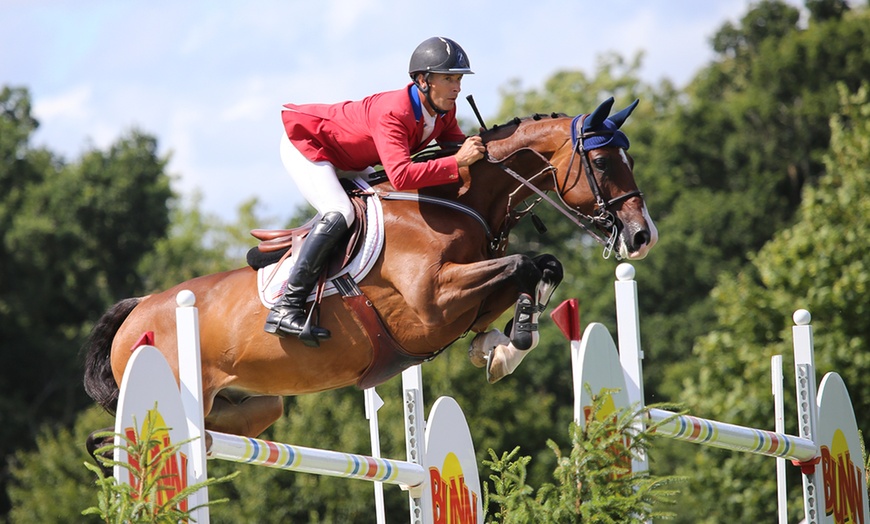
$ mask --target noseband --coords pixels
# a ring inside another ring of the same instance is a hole
[[[566,203],[562,195],[564,186],[560,188],[556,178],[557,168],[538,152],[530,149],[548,165],[542,171],[527,179],[523,177],[505,165],[501,160],[489,159],[523,185],[535,192],[540,198],[521,213],[514,221],[530,211],[542,198],[574,223],[583,229],[598,242],[604,246],[603,257],[607,260],[613,253],[619,230],[619,222],[612,210],[614,206],[630,198],[643,195],[641,191],[634,190],[608,200],[603,199],[600,185],[595,177],[589,156],[589,151],[583,142],[590,137],[613,135],[610,131],[577,132],[578,124],[582,125],[583,121],[587,115],[579,115],[572,120],[571,126],[572,154],[566,171],[565,186],[567,182],[567,174],[570,173],[576,156],[580,155],[588,184],[595,199],[595,213],[589,216]],[[531,183],[531,180],[546,172],[552,173],[554,178],[554,187],[561,203],[555,201],[544,192]],[[596,229],[606,232],[606,238],[604,238],[583,222],[591,224]],[[508,215],[513,213],[509,203]],[[621,258],[617,251],[616,258]]]

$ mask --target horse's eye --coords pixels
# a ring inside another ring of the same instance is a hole
[[[593,162],[596,168],[602,171],[606,170],[608,163],[607,159],[603,157],[598,157],[593,160]]]

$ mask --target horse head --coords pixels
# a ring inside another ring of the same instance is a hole
[[[611,97],[589,114],[572,117],[554,114],[549,118],[540,115],[513,122],[514,128],[496,129],[485,140],[490,158],[519,180],[518,172],[525,171],[520,182],[527,187],[516,194],[522,197],[531,196],[534,192],[551,203],[605,246],[605,258],[614,250],[618,258],[643,259],[658,239],[658,234],[633,175],[634,160],[628,153],[629,140],[620,128],[638,104],[637,100],[621,111],[609,115],[614,101]],[[555,192],[561,202],[554,201],[546,195],[547,190]],[[540,177],[545,172],[552,173],[553,177]]]
[[[579,157],[580,164],[576,178],[585,179],[586,185],[573,183],[571,190],[560,191],[562,198],[574,209],[588,209],[590,203],[594,206],[590,214],[597,225],[606,231],[609,227],[616,238],[617,251],[622,258],[640,259],[645,257],[658,238],[657,230],[649,214],[633,173],[634,161],[628,152],[630,142],[620,128],[639,103],[638,99],[622,110],[608,117],[614,101],[612,96],[587,116],[582,115],[573,119],[571,128],[572,140],[571,160],[565,171],[565,182],[569,180],[572,160]],[[581,169],[586,176],[580,176]]]

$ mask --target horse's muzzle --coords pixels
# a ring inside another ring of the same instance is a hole
[[[658,239],[657,229],[650,219],[641,224],[636,222],[625,224],[620,233],[619,244],[619,250],[620,254],[623,259],[637,260],[645,258]]]

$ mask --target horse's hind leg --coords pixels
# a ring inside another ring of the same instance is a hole
[[[205,419],[206,428],[220,432],[249,437],[257,437],[283,415],[284,406],[281,396],[248,396],[237,399],[221,394],[215,397],[211,410]]]

